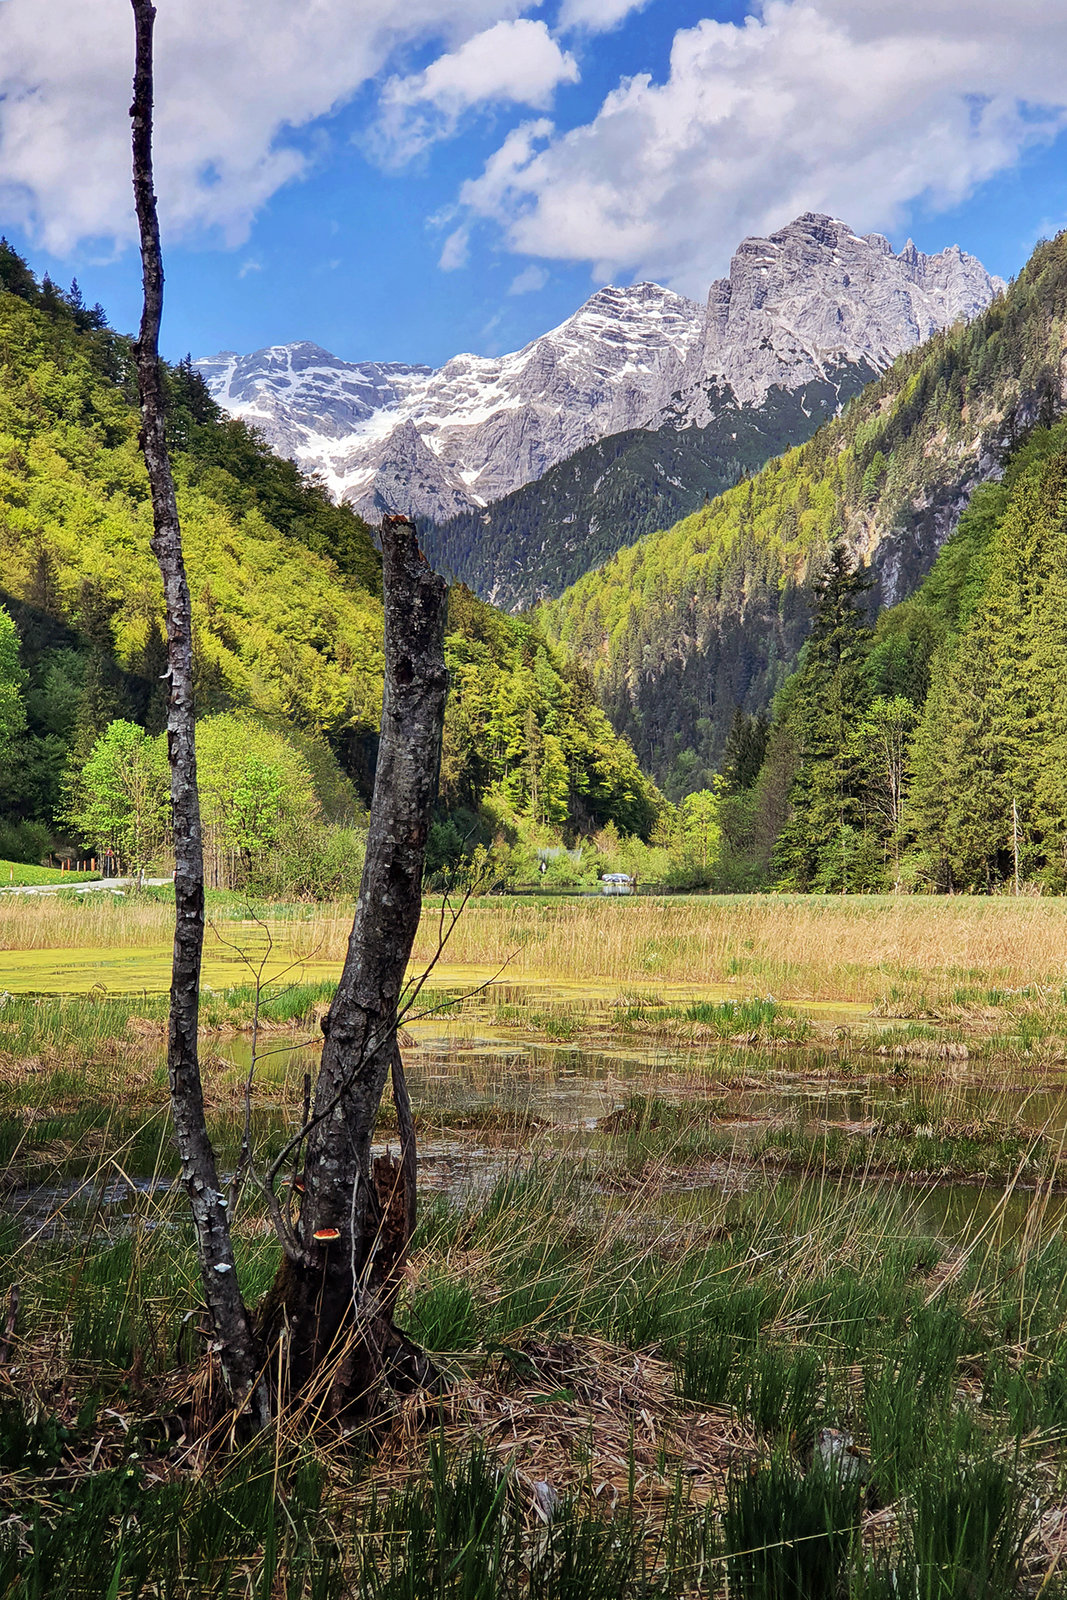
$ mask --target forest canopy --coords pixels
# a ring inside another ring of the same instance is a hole
[[[926,580],[912,597],[868,622],[864,603],[866,583],[838,546],[813,598],[813,626],[797,667],[776,699],[763,765],[727,814],[736,872],[750,881],[801,891],[877,891],[891,888],[983,892],[1030,883],[1063,893],[1067,888],[1067,421],[1036,430],[1010,456],[1002,479],[978,488]]]
[[[0,853],[37,860],[69,822],[64,799],[71,769],[80,770],[100,736],[119,720],[158,734],[165,715],[160,675],[165,667],[162,592],[150,548],[151,512],[137,438],[139,423],[130,341],[109,328],[100,307],[87,312],[79,294],[37,280],[5,242],[0,245],[0,575],[0,698],[14,694],[23,718],[17,763],[5,763],[0,781]],[[367,524],[218,409],[189,361],[167,369],[168,426],[194,610],[195,682],[198,716],[245,715],[284,734],[309,760],[319,795],[348,785],[359,800],[369,800],[381,711],[382,629],[380,558]],[[612,822],[625,832],[649,832],[663,802],[597,706],[587,680],[532,622],[499,617],[459,591],[453,599],[448,660],[458,688],[450,721],[444,804],[479,810],[490,787],[503,785],[515,813],[572,836]],[[7,663],[3,651],[17,635],[18,664]]]
[[[973,322],[956,324],[903,356],[805,444],[784,454],[674,526],[628,545],[597,571],[588,573],[543,611],[547,631],[587,664],[612,724],[631,738],[639,758],[674,800],[718,769],[737,707],[750,717],[765,712],[795,663],[810,623],[809,594],[838,542],[871,567],[878,584],[870,606],[901,598],[920,585],[966,500],[1035,426],[1053,423],[1061,403],[1063,362],[1067,347],[1067,233],[1038,247],[1020,276]]]

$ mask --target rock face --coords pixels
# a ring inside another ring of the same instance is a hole
[[[713,283],[706,308],[652,283],[598,290],[570,319],[517,352],[495,358],[459,354],[438,370],[397,363],[345,363],[311,343],[274,346],[243,357],[229,352],[196,363],[220,405],[260,428],[272,446],[323,477],[333,494],[373,517],[394,508],[439,522],[498,500],[596,440],[636,428],[705,428],[728,407],[759,407],[772,389],[791,393],[857,368],[876,371],[944,326],[981,311],[1002,284],[956,246],[929,257],[909,243],[898,256],[881,235],[858,236],[839,220],[808,213],[767,239],[747,239],[733,257],[729,277]]]
[[[695,303],[653,284],[599,290],[567,321],[517,352],[495,358],[459,354],[438,370],[387,364],[347,364],[310,344],[272,347],[242,358],[228,353],[196,363],[218,403],[258,427],[276,449],[324,476],[333,493],[367,514],[401,506],[410,513],[438,520],[497,499],[586,444],[646,419],[678,385],[703,332],[703,310]]]
[[[728,389],[738,404],[759,404],[776,384],[792,391],[829,376],[840,366],[867,362],[880,372],[896,357],[950,324],[975,317],[1005,285],[955,245],[931,257],[918,251],[910,240],[898,256],[881,234],[858,236],[838,219],[808,212],[767,239],[745,239],[734,255],[729,276],[710,285],[703,338],[684,377],[681,391],[664,410],[663,421],[702,426],[718,413],[713,396]]]

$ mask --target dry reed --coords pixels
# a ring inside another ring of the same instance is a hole
[[[458,967],[480,979],[501,970],[502,981],[541,978],[579,990],[592,984],[653,994],[659,984],[728,985],[744,992],[772,992],[776,997],[877,1003],[945,993],[956,986],[1062,985],[1067,979],[1067,901],[1055,898],[746,896],[673,899],[471,900],[445,948],[443,979]],[[3,950],[163,948],[169,943],[172,914],[164,902],[132,900],[117,903],[109,897],[71,904],[54,898],[0,898],[0,990],[3,986]],[[272,924],[286,953],[318,967],[342,961],[350,928],[351,906],[333,905],[307,909],[307,916]],[[437,947],[438,917],[428,905],[414,953],[417,965],[429,962]],[[229,922],[226,936],[239,938],[240,923]]]
[[[449,941],[444,959],[450,965],[496,968],[506,963],[504,979],[539,976],[577,985],[596,982],[654,992],[658,983],[733,984],[788,999],[820,998],[878,1004],[900,986],[910,990],[982,983],[1004,987],[1062,983],[1067,977],[1067,902],[1061,899],[747,896],[670,899],[525,901],[487,900],[470,902]],[[322,938],[322,954],[340,956],[348,932],[344,921],[326,916],[294,931],[298,939]],[[426,914],[416,947],[416,959],[428,961],[435,949],[436,917]]]
[[[161,899],[133,897],[119,902],[107,891],[95,891],[74,897],[66,894],[30,896],[0,894],[0,964],[3,950],[103,948],[166,944],[173,934],[173,907]]]

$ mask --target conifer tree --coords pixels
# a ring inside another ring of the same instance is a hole
[[[1048,881],[1059,884],[1067,829],[1067,586],[1067,453],[1048,451],[1055,441],[1034,439],[1009,471],[1011,492],[980,550],[980,589],[957,638],[948,641],[933,661],[931,689],[911,752],[911,804],[918,859],[936,887],[987,890],[1016,875],[1043,868]]]
[[[735,793],[750,789],[757,779],[767,751],[769,720],[764,714],[750,716],[738,705],[724,748],[722,771],[726,792]]]
[[[846,550],[839,542],[831,552],[826,572],[813,588],[813,623],[797,675],[789,714],[798,763],[790,795],[790,815],[774,850],[774,866],[782,885],[804,890],[843,891],[855,886],[854,854],[849,843],[864,819],[864,767],[850,734],[866,711],[869,693],[862,667],[873,635],[859,606],[871,580],[850,568]]]

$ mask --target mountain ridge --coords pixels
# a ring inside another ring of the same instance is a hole
[[[219,404],[261,430],[272,446],[323,478],[333,496],[367,515],[398,506],[422,519],[443,521],[495,503],[600,439],[636,428],[708,427],[725,405],[759,404],[775,385],[792,393],[847,364],[877,371],[937,328],[974,314],[995,295],[1001,283],[955,245],[929,257],[909,243],[898,255],[881,235],[858,236],[841,220],[807,212],[766,239],[745,239],[734,254],[729,276],[712,284],[705,307],[652,283],[600,289],[559,326],[504,357],[456,356],[436,370],[394,363],[344,363],[306,342],[237,356],[230,352],[195,363]]]
[[[434,515],[435,505],[454,497],[454,511],[491,502],[593,439],[618,430],[655,407],[680,382],[691,345],[701,336],[702,307],[655,284],[638,284],[622,290],[609,286],[596,292],[570,318],[520,349],[497,358],[460,353],[437,369],[404,368],[399,381],[391,375],[399,364],[330,362],[304,365],[300,357],[311,345],[275,346],[247,357],[202,359],[195,364],[218,403],[257,427],[307,469],[320,471],[335,497],[362,511],[381,512],[378,475],[395,475],[408,462],[438,466],[438,477],[426,498],[416,494],[404,509],[419,516]],[[314,398],[352,382],[355,371],[393,393],[335,437],[314,423]],[[286,352],[297,352],[297,367],[284,361]]]
[[[879,374],[863,361],[827,370],[827,376],[790,392],[775,385],[759,404],[740,405],[728,394],[705,425],[637,429],[599,439],[485,509],[468,511],[422,527],[422,538],[429,555],[447,575],[467,583],[494,604],[513,610],[558,596],[584,573],[604,563],[619,549],[672,524],[786,450],[805,441]]]
[[[998,476],[1005,457],[1035,423],[1052,421],[1067,404],[1067,233],[1038,247],[1018,278],[974,322],[958,324],[905,354],[809,440],[672,526],[619,551],[601,569],[586,574],[544,611],[550,631],[584,660],[615,727],[628,733],[645,765],[675,792],[683,781],[682,767],[705,773],[716,768],[736,710],[764,712],[796,658],[809,624],[808,595],[836,543],[844,542],[853,564],[870,567],[875,584],[871,605],[890,605],[910,594],[925,575],[978,485]]]
[[[0,841],[36,860],[65,823],[66,775],[113,721],[131,720],[155,735],[166,721],[163,593],[151,545],[151,504],[141,451],[131,342],[45,280],[41,287],[20,257],[0,238],[0,608],[15,620],[21,663],[0,685],[26,713],[15,760],[0,761]],[[195,370],[164,367],[167,426],[192,604],[197,716],[236,712],[284,736],[313,761],[322,802],[357,806],[372,793],[381,709],[383,608],[380,559],[369,528],[214,404]],[[445,720],[439,815],[458,815],[454,855],[463,856],[465,838],[489,845],[500,829],[592,833],[611,821],[625,833],[653,828],[661,800],[590,694],[587,675],[542,636],[537,620],[503,616],[459,588],[451,593],[445,649],[453,684]]]

